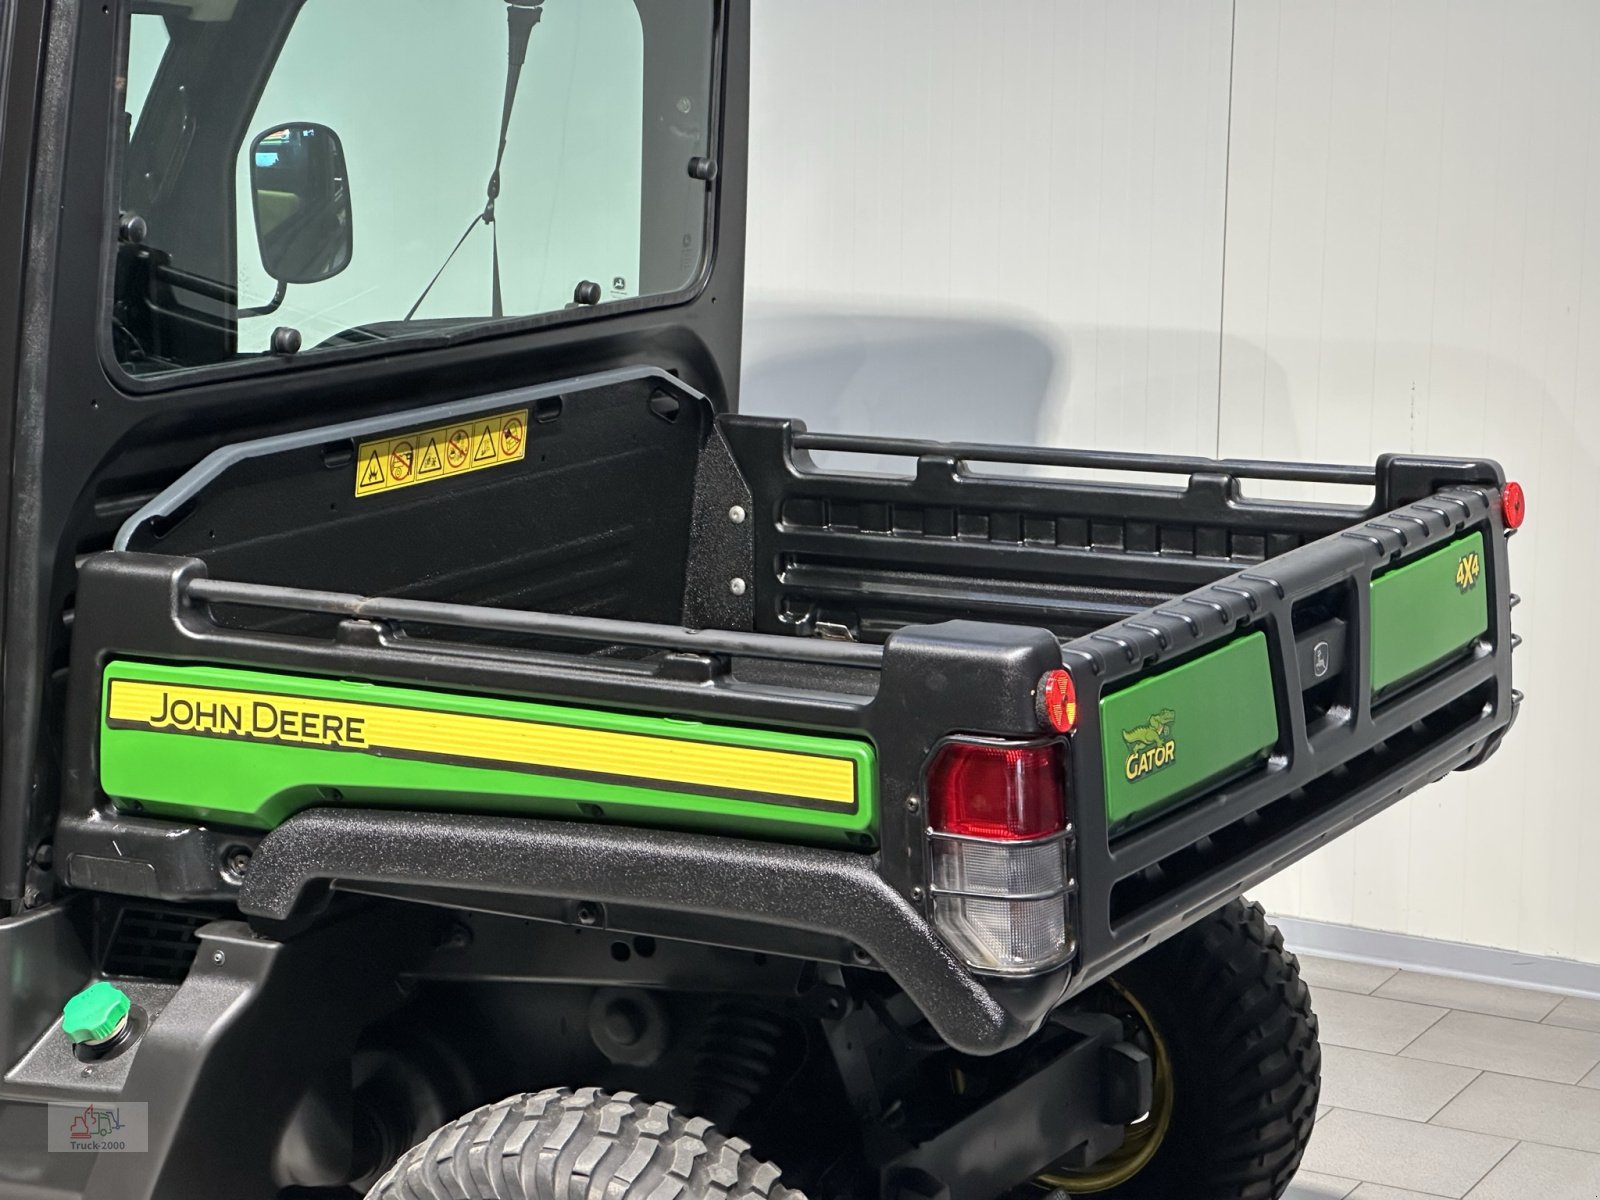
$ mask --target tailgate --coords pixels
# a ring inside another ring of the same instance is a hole
[[[1099,752],[1075,756],[1071,787],[1080,828],[1082,951],[1091,974],[1102,975],[1148,943],[1447,772],[1487,757],[1513,718],[1518,697],[1511,687],[1507,536],[1497,487],[1447,487],[1427,499],[1337,533],[1066,645],[1063,657],[1078,684],[1083,721],[1076,737]]]

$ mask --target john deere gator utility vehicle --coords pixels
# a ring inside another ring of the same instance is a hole
[[[1315,1020],[1293,958],[1242,891],[1421,786],[1487,758],[1515,718],[1506,544],[1524,508],[1495,462],[1390,455],[1365,468],[844,437],[738,412],[751,13],[746,0],[19,0],[0,5],[0,463],[4,568],[0,822],[0,1197],[142,1200],[375,1197],[379,1200],[682,1200],[1073,1195],[1251,1200],[1281,1195],[1312,1132],[1320,1069]],[[1252,480],[1343,484],[1366,490],[1354,506],[1246,498]],[[900,459],[900,473],[842,470],[824,451]]]

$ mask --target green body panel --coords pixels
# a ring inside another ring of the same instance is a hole
[[[1371,585],[1371,686],[1376,691],[1393,685],[1461,651],[1488,630],[1488,591],[1482,534],[1475,532],[1431,553],[1375,577]]]
[[[100,763],[101,788],[121,807],[138,807],[150,815],[268,830],[299,809],[320,805],[377,806],[574,818],[863,847],[876,842],[876,764],[874,747],[864,741],[363,683],[215,667],[161,665],[118,660],[107,667],[103,684]],[[728,796],[699,792],[679,782],[665,787],[627,778],[629,762],[608,763],[609,778],[576,778],[525,765],[475,765],[469,751],[465,761],[433,761],[377,749],[275,743],[222,734],[121,727],[110,722],[112,684],[119,680],[178,688],[211,688],[358,705],[469,716],[667,739],[681,747],[686,743],[776,751],[849,764],[854,776],[855,803],[826,805],[775,795]]]
[[[1139,680],[1100,699],[1100,712],[1108,821],[1114,827],[1170,804],[1260,759],[1278,740],[1278,723],[1266,638],[1258,631],[1182,665]]]

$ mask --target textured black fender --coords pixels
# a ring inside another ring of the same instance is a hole
[[[992,1054],[1016,1044],[1035,1030],[1064,990],[1070,973],[1064,969],[1033,980],[987,986],[953,955],[923,917],[880,876],[874,856],[700,835],[529,819],[384,811],[316,809],[296,814],[263,840],[252,860],[239,900],[241,910],[255,918],[282,922],[309,909],[332,882],[405,886],[421,900],[431,891],[488,896],[536,896],[730,917],[775,928],[839,936],[855,944],[903,988],[949,1045],[967,1053]]]

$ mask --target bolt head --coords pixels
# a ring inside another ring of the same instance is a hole
[[[910,894],[912,900],[917,901],[921,901],[924,896],[924,888],[918,884],[912,887]]]
[[[213,963],[220,966],[224,964],[226,959],[225,953],[219,950],[213,953],[212,958]]]
[[[920,798],[914,794],[906,796],[905,804],[906,810],[910,813],[917,813],[920,809]]]
[[[731,522],[735,524],[742,524],[745,520],[747,515],[745,510],[742,506],[734,505],[729,510],[728,515]]]
[[[730,592],[736,596],[741,596],[745,594],[747,587],[746,581],[742,578],[736,577],[731,579],[729,584]]]

